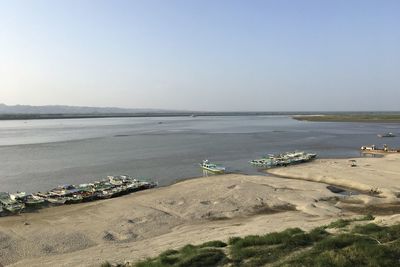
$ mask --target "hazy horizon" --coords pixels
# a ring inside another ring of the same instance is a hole
[[[37,105],[21,104],[9,105],[6,103],[0,103],[0,115],[2,112],[1,108],[3,104],[7,107],[30,107],[35,108],[56,107],[78,108],[101,109],[112,109],[131,110],[131,112],[170,112],[172,113],[177,112],[181,112],[185,113],[189,112],[200,113],[226,113],[236,113],[234,112],[244,113],[248,112],[249,113],[257,112],[264,113],[289,113],[294,112],[317,113],[319,112],[324,113],[347,113],[345,112],[354,113],[358,112],[363,113],[373,112],[382,113],[395,113],[400,112],[400,109],[386,110],[278,110],[280,111],[272,110],[194,110],[172,109],[144,108],[130,108],[114,106],[85,106],[65,105],[53,104]],[[115,111],[111,112],[115,114]]]
[[[399,111],[400,87],[399,73],[400,65],[400,1],[338,1],[330,2],[310,0],[298,1],[163,1],[159,0],[139,1],[48,1],[0,1],[0,102],[9,105],[58,105],[199,111],[395,111]]]

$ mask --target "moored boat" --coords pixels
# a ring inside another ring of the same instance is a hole
[[[14,196],[6,192],[0,192],[0,205],[1,205],[3,210],[8,212],[14,214],[20,213],[25,207],[25,204],[17,201]]]
[[[312,153],[308,153],[301,151],[295,151],[293,152],[287,152],[280,154],[275,155],[271,154],[260,159],[253,160],[249,162],[252,165],[258,167],[270,168],[275,167],[286,166],[296,164],[304,163],[312,160],[316,158],[318,154]]]
[[[54,205],[64,205],[66,203],[67,199],[68,198],[63,197],[59,197],[51,196],[47,198],[46,199],[46,200],[49,204]]]
[[[214,173],[224,173],[226,169],[225,168],[225,167],[212,163],[211,163],[207,160],[203,160],[203,161],[200,165],[203,169]]]
[[[81,195],[77,194],[75,195],[74,195],[67,197],[66,198],[65,204],[74,204],[79,203],[83,201],[83,197]]]
[[[26,195],[26,193],[24,192],[15,192],[17,193],[10,194],[10,197],[14,200],[19,200],[23,199]]]
[[[27,195],[22,199],[22,200],[24,204],[28,207],[33,208],[40,208],[46,205],[46,203],[45,198],[41,197],[37,195],[31,194]]]
[[[100,199],[107,199],[112,197],[113,193],[112,194],[111,190],[102,190],[100,191],[96,191],[96,193],[95,193],[97,198]]]

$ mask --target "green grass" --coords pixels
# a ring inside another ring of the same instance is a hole
[[[249,236],[242,238],[230,239],[230,251],[231,259],[236,266],[258,266],[274,262],[286,255],[298,249],[312,245],[314,241],[312,240],[318,240],[325,236],[330,235],[323,229],[314,230],[309,233],[306,233],[298,228],[290,228],[280,232],[275,232],[260,236]]]
[[[187,245],[178,250],[168,250],[162,253],[157,257],[140,262],[133,266],[140,267],[172,267],[170,266],[179,267],[195,267],[214,266],[218,266],[222,265],[227,261],[227,257],[225,253],[221,248],[227,246],[227,244],[221,241],[212,241],[204,243],[198,246],[191,245]]]
[[[228,246],[227,245],[227,244],[221,241],[217,241],[219,240],[215,241],[211,241],[204,243],[197,247],[203,248],[208,247],[220,248]]]
[[[360,221],[365,221],[374,220],[374,216],[370,215],[365,215],[365,216],[357,218],[349,219],[340,219],[331,223],[328,226],[324,227],[329,229],[332,228],[343,228],[349,225],[353,222]]]
[[[340,219],[331,223],[327,226],[325,227],[329,229],[332,228],[343,228],[349,225],[352,222],[349,220]]]
[[[227,243],[220,241],[211,241],[198,245],[187,245],[177,250],[168,250],[153,258],[131,265],[119,265],[122,266],[151,267],[219,267],[228,266],[237,267],[241,266],[246,267],[270,266],[281,267],[319,266],[323,267],[338,266],[342,267],[371,266],[400,266],[400,224],[391,226],[381,226],[371,223],[352,223],[375,219],[370,215],[362,217],[346,220],[339,220],[327,226],[319,227],[307,232],[297,228],[290,228],[280,232],[274,232],[263,235],[252,235],[244,237],[231,237]],[[337,228],[333,233],[327,232],[328,228]]]

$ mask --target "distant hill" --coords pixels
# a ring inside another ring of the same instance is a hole
[[[95,107],[77,106],[55,105],[38,106],[22,105],[10,105],[0,104],[0,114],[111,114],[134,113],[146,113],[171,112],[170,110],[150,109],[132,109],[109,107]]]

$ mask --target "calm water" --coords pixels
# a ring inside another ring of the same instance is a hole
[[[202,176],[202,171],[197,164],[206,158],[225,165],[229,171],[253,174],[258,171],[249,165],[248,161],[269,153],[276,153],[298,149],[317,153],[322,157],[342,157],[359,156],[358,148],[362,145],[369,144],[400,146],[400,138],[378,138],[375,134],[388,131],[400,134],[400,124],[337,123],[301,122],[283,116],[254,116],[249,117],[143,118],[123,118],[15,121],[0,121],[0,191],[15,191],[19,190],[34,192],[52,188],[60,184],[92,181],[110,175],[126,174],[139,177],[145,177],[157,181],[163,186],[182,178]]]

